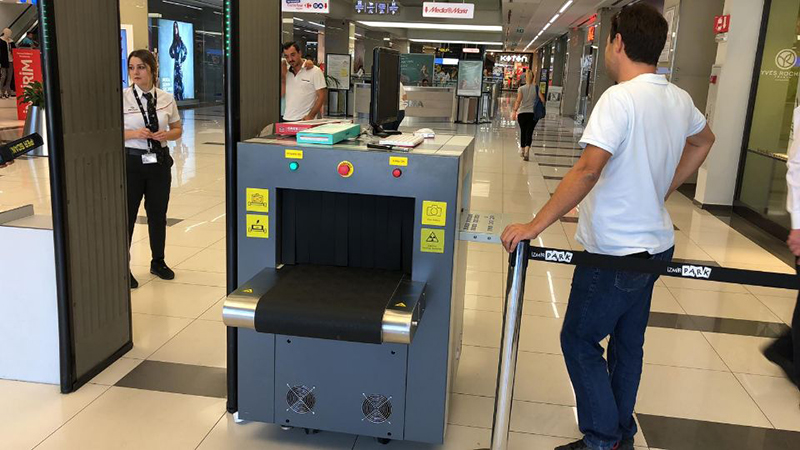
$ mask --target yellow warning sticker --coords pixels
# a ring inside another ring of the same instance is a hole
[[[285,149],[285,158],[288,159],[303,159],[303,150],[289,149]]]
[[[423,225],[446,226],[446,218],[447,202],[423,201],[421,224]]]
[[[254,212],[269,213],[269,189],[251,188],[246,188],[246,211]]]
[[[422,228],[421,232],[420,251],[428,253],[444,253],[445,238],[443,229]]]
[[[242,291],[244,293],[253,293],[253,289],[251,288],[247,288]]]
[[[408,158],[406,157],[397,157],[393,156],[389,158],[389,164],[392,166],[402,166],[404,167],[408,165]]]
[[[246,236],[249,238],[269,238],[268,216],[264,215],[250,214],[246,214]]]

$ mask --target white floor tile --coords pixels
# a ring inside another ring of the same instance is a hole
[[[185,364],[226,368],[226,328],[223,323],[215,321],[196,320],[184,329],[147,359],[153,360]]]

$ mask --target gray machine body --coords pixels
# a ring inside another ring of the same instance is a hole
[[[442,444],[446,427],[450,388],[454,379],[461,347],[466,266],[466,244],[457,241],[462,213],[468,211],[475,140],[467,136],[437,136],[407,153],[370,150],[359,141],[331,146],[297,144],[294,139],[253,139],[238,144],[238,281],[240,286],[265,269],[279,266],[280,208],[278,190],[286,189],[415,198],[412,268],[411,280],[426,283],[426,307],[411,344],[372,344],[270,334],[243,328],[238,329],[238,411],[240,419],[384,438]],[[261,213],[268,222],[269,238],[247,237],[247,188],[269,189],[269,211]],[[446,202],[446,220],[444,226],[422,225],[423,201]],[[423,228],[444,230],[443,253],[422,251]],[[313,396],[311,411],[304,411],[289,391],[300,386]],[[342,177],[336,168],[345,160],[353,165],[352,177]],[[391,157],[407,158],[407,165],[390,165]],[[302,160],[287,158],[287,150],[297,159],[297,150],[302,150]],[[402,169],[403,175],[396,179],[392,174],[394,168]],[[300,164],[296,172],[288,169],[291,162]],[[380,413],[369,415],[376,408]]]

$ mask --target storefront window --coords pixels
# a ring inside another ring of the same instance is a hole
[[[529,53],[495,53],[495,60],[494,73],[502,76],[504,89],[517,89],[522,84],[524,84],[524,73],[531,69],[533,55]]]
[[[800,0],[782,0],[771,2],[761,62],[757,62],[760,68],[750,132],[747,143],[743,174],[738,199],[740,204],[754,211],[763,217],[785,228],[790,228],[789,217],[785,210],[786,196],[786,154],[793,137],[792,122],[793,110],[800,102],[798,98],[798,84],[800,73],[798,37],[800,12]]]

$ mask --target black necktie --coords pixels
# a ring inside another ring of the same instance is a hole
[[[158,119],[156,111],[156,107],[152,93],[144,93],[143,96],[147,102],[147,114],[149,125],[148,129],[152,132],[158,131],[159,127]],[[148,139],[151,149],[157,149],[161,147],[161,144],[154,140]]]

